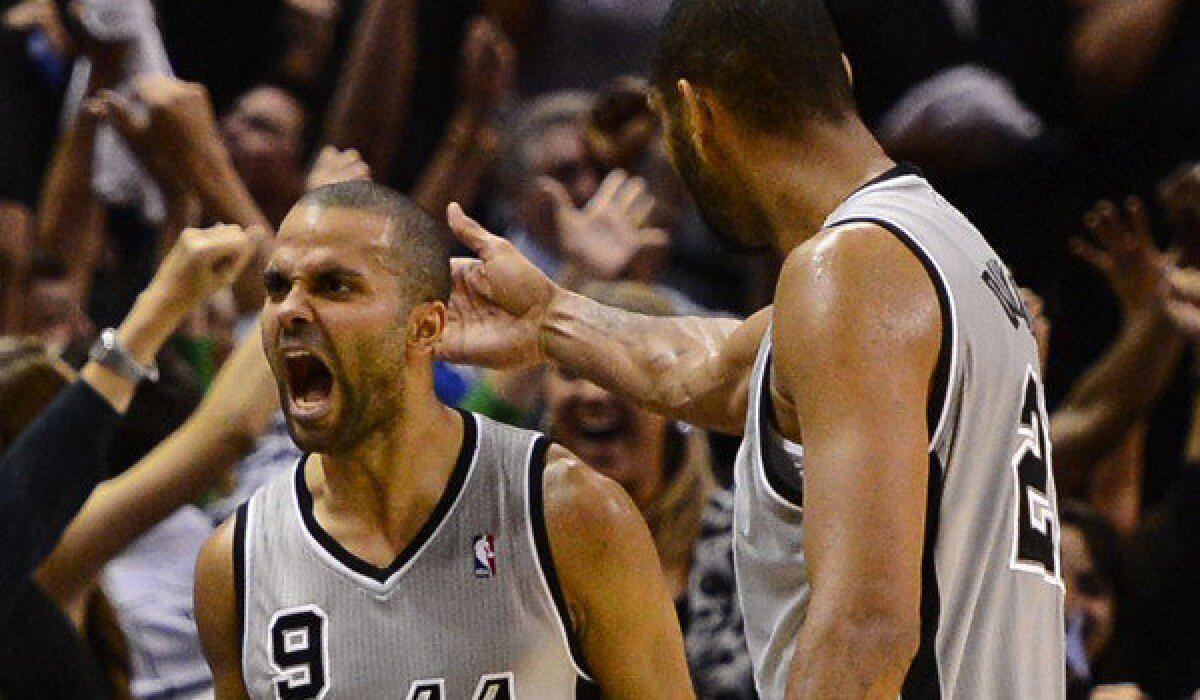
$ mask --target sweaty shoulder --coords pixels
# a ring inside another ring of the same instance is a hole
[[[613,542],[619,542],[621,529],[643,526],[637,508],[622,487],[585,464],[576,456],[558,444],[552,444],[547,451],[546,466],[543,476],[545,518],[556,562],[561,558],[590,562],[598,561]]]
[[[781,271],[775,299],[775,344],[780,369],[798,369],[801,364],[850,361],[853,356],[867,364],[907,355],[931,366],[939,354],[943,317],[935,282],[917,255],[894,233],[873,223],[853,223],[826,229],[790,253]],[[776,385],[790,397],[796,388]]]

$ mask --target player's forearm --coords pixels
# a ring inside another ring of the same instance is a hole
[[[572,292],[559,292],[549,308],[538,340],[546,357],[592,381],[658,413],[702,425],[711,425],[712,416],[702,416],[704,401],[721,378],[713,376],[724,342],[739,324],[737,320],[693,317],[652,317],[608,307]]]
[[[1144,418],[1165,390],[1182,352],[1183,342],[1164,317],[1148,315],[1127,321],[1112,345],[1080,379],[1051,419],[1051,429],[1057,475],[1066,494],[1078,494],[1086,478],[1089,467],[1115,447],[1136,422]]]

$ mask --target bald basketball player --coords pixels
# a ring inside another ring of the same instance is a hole
[[[675,0],[664,22],[653,73],[652,104],[661,117],[671,157],[713,230],[739,246],[771,249],[785,258],[773,305],[745,321],[649,318],[606,308],[555,286],[507,244],[450,206],[450,225],[480,259],[458,265],[444,352],[451,359],[503,367],[548,359],[658,412],[702,426],[744,435],[736,466],[734,548],[740,595],[758,690],[766,700],[849,698],[1056,698],[1064,696],[1063,590],[1059,569],[1059,530],[1041,378],[1030,320],[1007,270],[978,231],[914,170],[891,162],[856,114],[847,66],[822,0]],[[623,198],[635,192],[606,190],[597,196]]]
[[[292,437],[306,453],[292,472],[262,488],[205,546],[197,563],[196,602],[198,624],[220,698],[375,698],[503,700],[518,698],[574,698],[579,679],[593,680],[609,698],[693,698],[678,623],[648,530],[622,489],[543,437],[445,406],[435,398],[432,361],[445,321],[445,302],[451,288],[447,230],[404,197],[366,181],[320,187],[301,198],[283,222],[265,274],[267,298],[262,314],[263,339]]]

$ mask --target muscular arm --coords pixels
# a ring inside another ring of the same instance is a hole
[[[501,368],[529,365],[549,358],[599,385],[654,411],[712,430],[740,434],[743,428],[749,375],[760,341],[771,319],[769,307],[743,322],[716,318],[652,317],[613,309],[568,291],[548,279],[509,242],[488,232],[453,203],[448,209],[448,223],[460,240],[479,255],[479,260],[454,260],[454,286],[447,312],[447,325],[438,353],[444,360]]]
[[[232,519],[219,527],[204,545],[197,559],[194,598],[196,622],[206,658],[213,674],[216,700],[240,700],[250,698],[242,680],[239,623],[233,566],[233,524]]]
[[[183,505],[200,497],[253,444],[253,440],[264,430],[277,406],[277,393],[261,347],[260,335],[256,330],[249,333],[230,360],[218,374],[211,389],[193,415],[181,427],[130,470],[98,486],[35,577],[50,597],[66,610],[77,610],[84,602],[102,568],[126,546]]]
[[[645,316],[608,307],[571,292],[562,291],[551,305],[539,339],[545,355],[601,386],[606,387],[654,411],[699,426],[732,434],[741,434],[744,425],[750,370],[772,312],[766,308],[745,321],[722,318]]]
[[[805,445],[805,548],[813,595],[790,669],[787,693],[788,700],[839,697],[896,698],[919,643],[921,569],[930,460],[927,402],[938,357],[942,323],[936,291],[921,264],[894,236],[874,226],[862,225],[824,233],[790,256],[780,278],[775,329],[775,387],[795,406]]]
[[[569,607],[575,632],[594,680],[601,686],[606,698],[631,700],[652,697],[662,699],[695,698],[688,672],[679,624],[650,533],[632,501],[621,487],[591,469],[556,444],[549,449],[544,477],[545,517],[554,563]]]

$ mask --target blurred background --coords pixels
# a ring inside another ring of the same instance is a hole
[[[663,0],[0,0],[0,447],[6,447],[46,402],[29,358],[80,366],[97,331],[124,318],[184,226],[218,222],[275,226],[307,187],[368,176],[408,194],[437,217],[455,200],[554,277],[591,296],[645,313],[747,315],[770,302],[779,260],[721,250],[666,161],[644,83]],[[1200,2],[1177,0],[827,0],[844,42],[862,115],[895,159],[913,163],[980,228],[1026,290],[1044,351],[1062,521],[1071,697],[1192,697],[1200,686],[1200,418],[1194,348],[1200,333],[1200,136]],[[191,614],[191,564],[205,536],[264,480],[293,466],[298,455],[265,393],[256,407],[210,388],[252,322],[261,297],[252,279],[198,306],[159,353],[163,380],[140,388],[107,457],[112,476],[121,474],[188,421],[207,394],[211,416],[198,443],[215,455],[200,480],[114,542],[66,587],[39,583],[64,613],[112,697],[204,697],[210,692]],[[680,604],[692,668],[701,697],[753,697],[728,558],[728,488],[735,440],[664,422],[555,367],[506,374],[442,365],[438,389],[444,400],[521,425],[542,428],[627,487],[649,521]],[[18,663],[29,632],[7,619],[0,634],[0,696],[21,698]],[[648,207],[634,215],[611,194],[637,188]]]

